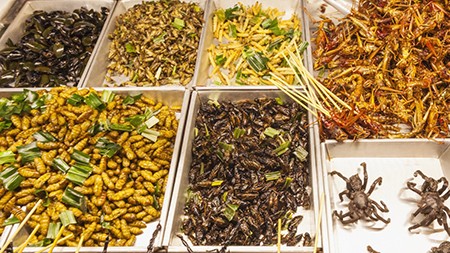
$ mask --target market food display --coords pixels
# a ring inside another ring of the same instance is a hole
[[[30,245],[38,246],[53,241],[62,221],[61,214],[69,209],[77,223],[67,225],[62,236],[73,235],[64,245],[77,246],[81,236],[84,240],[83,246],[99,246],[104,244],[107,236],[110,236],[109,246],[132,246],[146,224],[160,217],[178,123],[174,112],[180,108],[172,108],[141,95],[129,96],[116,95],[108,90],[102,92],[86,89],[54,88],[48,91],[42,90],[36,92],[27,90],[0,101],[2,115],[0,138],[0,157],[2,185],[0,189],[1,224],[12,214],[20,221],[35,204],[38,198],[43,198],[44,202],[31,217],[27,224],[32,228],[41,225],[35,237],[31,238]]]
[[[314,69],[318,71],[323,84],[351,106],[350,110],[336,111],[331,119],[322,117],[321,122],[321,133],[323,138],[342,140],[362,138],[446,138],[450,137],[449,125],[450,121],[449,104],[450,100],[449,81],[449,40],[448,35],[449,23],[445,21],[450,9],[450,5],[445,1],[386,1],[364,0],[359,2],[351,12],[336,23],[329,17],[323,17],[319,24],[314,38],[315,46],[314,57],[315,55]]]
[[[172,84],[187,85],[193,77],[200,37],[204,21],[204,11],[196,2],[183,2],[176,0],[170,1],[150,1],[139,3],[117,17],[115,21],[115,30],[109,37],[111,41],[108,57],[110,61],[106,78],[110,86],[156,86]],[[126,78],[119,81],[121,75]]]
[[[92,53],[106,19],[109,14],[109,8],[103,7],[100,12],[82,7],[71,12],[37,10],[25,20],[23,34],[18,41],[9,40],[0,52],[0,87],[5,88],[71,86],[77,85]]]
[[[277,243],[277,223],[281,222],[284,229],[288,231],[281,239],[282,244],[312,246],[309,234],[302,239],[303,233],[296,230],[304,217],[295,213],[298,208],[310,209],[312,204],[309,164],[308,118],[306,112],[298,104],[278,99],[261,97],[253,100],[227,101],[202,101],[196,118],[192,154],[192,161],[189,171],[189,182],[188,199],[184,208],[186,219],[183,220],[182,229],[194,245],[272,245]]]
[[[247,6],[239,2],[235,7],[224,9],[216,9],[212,18],[214,42],[208,49],[208,58],[212,68],[210,76],[215,84],[222,85],[272,85],[269,81],[271,71],[278,75],[284,81],[290,84],[294,83],[294,74],[284,59],[288,52],[294,52],[298,46],[302,54],[309,43],[302,41],[302,28],[299,17],[294,14],[288,19],[284,18],[285,12],[276,8],[265,8],[262,4],[257,2],[253,5]]]

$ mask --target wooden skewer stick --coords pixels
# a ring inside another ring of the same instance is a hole
[[[80,250],[82,246],[84,239],[84,234],[82,234],[79,242],[76,249],[75,253],[79,253]]]
[[[72,238],[73,236],[73,234],[70,234],[65,237],[57,241],[57,245],[58,244],[65,242],[67,240]],[[48,245],[45,247],[35,252],[36,253],[41,253],[45,251],[51,247],[53,245],[49,244],[51,245]]]
[[[319,211],[319,212],[317,220],[316,234],[315,239],[314,248],[313,253],[317,253],[318,241],[320,233],[321,224],[322,216],[324,201],[324,195],[323,191],[320,198]]]
[[[12,236],[10,236],[2,248],[1,247],[0,253],[3,253],[9,245],[17,235],[22,228],[24,226],[31,216],[41,204],[43,201],[44,200],[40,199],[39,200],[34,206],[24,219],[19,225],[15,232],[14,232]]]
[[[277,253],[280,253],[281,251],[281,226],[282,224],[281,219],[278,219],[278,223],[277,236]]]
[[[66,226],[62,226],[55,238],[53,243],[52,243],[50,248],[48,252],[48,253],[52,253],[53,251],[53,250],[57,244],[59,239],[61,238],[63,231],[64,233],[65,227]]]
[[[22,244],[16,249],[18,253],[22,253],[24,249],[25,249],[32,237],[33,237],[40,227],[40,224],[38,224],[31,233],[28,237],[23,244]]]

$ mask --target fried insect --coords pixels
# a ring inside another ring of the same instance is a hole
[[[331,117],[320,116],[321,137],[341,140],[363,138],[448,138],[450,134],[449,126],[450,94],[449,36],[450,23],[446,17],[450,11],[450,6],[447,1],[424,1],[390,0],[386,1],[370,0],[361,0],[351,12],[336,24],[330,18],[322,17],[315,36],[314,68],[326,75],[320,74],[321,82],[336,95],[352,107],[339,112],[330,108],[334,113]]]
[[[366,194],[365,191],[367,186],[368,176],[367,170],[365,161],[361,165],[363,168],[364,180],[363,182],[357,173],[349,178],[343,176],[339,171],[333,171],[329,173],[332,176],[336,175],[346,182],[346,189],[338,194],[340,199],[342,202],[344,195],[350,200],[348,204],[348,212],[343,213],[342,209],[339,213],[336,209],[333,213],[344,225],[357,222],[358,220],[367,219],[374,221],[381,221],[387,224],[390,222],[390,218],[386,219],[379,215],[377,210],[384,212],[388,212],[389,210],[383,201],[380,201],[381,205],[369,198],[377,185],[381,185],[382,181],[381,177],[377,178],[372,184]]]
[[[289,236],[285,237],[285,243],[296,244],[300,241],[295,238],[301,218],[285,218],[286,213],[295,213],[296,207],[310,208],[310,196],[308,190],[310,183],[307,151],[308,147],[307,114],[298,104],[286,101],[282,105],[272,98],[259,98],[252,100],[232,101],[202,101],[196,120],[196,134],[192,146],[192,161],[189,173],[189,196],[184,209],[186,217],[181,228],[194,245],[272,245],[277,243],[277,220],[282,218],[283,224],[291,225]],[[154,186],[155,196],[165,181],[161,179],[152,185],[143,186]],[[305,156],[298,157],[297,150],[301,150]],[[269,134],[271,127],[277,134]],[[147,176],[141,172],[142,177]]]
[[[409,181],[407,184],[408,189],[409,189],[421,196],[421,198],[418,204],[418,208],[412,215],[412,219],[420,214],[424,216],[421,221],[409,227],[408,230],[411,231],[422,226],[429,226],[436,220],[439,225],[443,225],[446,232],[450,236],[450,229],[448,225],[447,218],[450,214],[450,210],[444,203],[450,196],[450,189],[448,189],[448,182],[446,178],[442,177],[437,180],[427,176],[422,172],[422,171],[418,170],[414,173],[414,177],[420,176],[424,179],[424,183],[422,184],[421,189],[417,189],[415,183]],[[438,187],[441,182],[442,184],[441,188]],[[445,194],[445,190],[448,190]]]
[[[40,224],[36,240],[42,240],[47,234],[49,223],[59,221],[61,212],[71,209],[78,223],[67,227],[64,236],[72,235],[73,239],[64,245],[72,245],[79,240],[82,234],[85,236],[85,245],[100,246],[105,242],[101,240],[105,231],[102,226],[116,226],[117,233],[112,232],[110,246],[130,246],[135,242],[137,234],[141,234],[146,223],[157,219],[160,215],[175,139],[175,135],[159,135],[156,142],[144,137],[137,130],[127,131],[131,126],[129,118],[136,120],[144,119],[145,113],[154,112],[153,116],[162,122],[175,119],[175,111],[161,103],[157,103],[149,98],[135,100],[140,106],[123,102],[127,98],[113,94],[109,94],[113,101],[107,103],[100,100],[103,94],[94,90],[80,90],[73,88],[55,88],[50,90],[28,91],[15,95],[12,99],[21,98],[20,102],[11,99],[11,106],[17,106],[21,108],[39,105],[35,110],[10,110],[16,123],[9,124],[9,116],[0,119],[0,128],[6,124],[6,129],[0,130],[0,144],[5,150],[10,149],[17,161],[12,162],[17,169],[18,174],[24,178],[18,187],[12,192],[0,185],[0,214],[15,214],[22,219],[25,213],[20,209],[25,205],[29,210],[36,202],[35,191],[44,192],[47,198],[47,205],[39,207],[28,223],[32,228]],[[85,199],[86,205],[69,205],[63,196],[68,188],[79,193]],[[151,129],[157,132],[176,132],[178,124],[156,124]],[[136,156],[137,148],[132,145],[136,141],[141,142],[139,148],[149,151],[143,160]],[[94,108],[87,97],[96,98],[109,110]],[[31,128],[24,130],[24,117],[30,118]],[[80,180],[70,174],[82,175],[86,169],[88,175]],[[77,96],[83,97],[85,102],[76,105]],[[108,129],[107,124],[118,127],[119,130]],[[0,167],[0,172],[7,168],[6,164]],[[31,144],[25,152],[23,147]],[[114,123],[106,122],[114,118]],[[140,176],[148,172],[147,177]]]

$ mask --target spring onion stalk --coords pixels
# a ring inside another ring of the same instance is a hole
[[[233,133],[233,137],[236,139],[240,138],[240,137],[246,133],[245,129],[237,128],[235,129],[234,129]]]
[[[33,194],[38,197],[38,198],[43,200],[42,206],[47,207],[50,205],[50,198],[48,198],[48,192],[46,190],[42,189],[37,189]]]
[[[145,124],[147,127],[147,128],[151,128],[156,125],[159,121],[159,119],[154,116],[150,117],[147,121],[146,119]]]
[[[78,150],[74,149],[72,155],[71,153],[71,158],[76,161],[81,163],[88,164],[89,164],[90,160],[90,155]]]
[[[224,64],[226,61],[228,59],[221,54],[219,55],[217,55],[215,59],[215,61],[216,65],[220,66]]]
[[[90,93],[89,95],[84,98],[85,103],[91,107],[95,109],[100,111],[106,108],[106,106],[99,97],[96,93]]]
[[[168,34],[165,32],[164,32],[162,33],[158,36],[155,38],[153,40],[154,43],[160,43],[165,41],[165,40],[164,36]]]
[[[141,98],[142,94],[140,94],[133,96],[127,95],[123,101],[123,104],[126,105],[131,105],[135,103],[135,102]]]
[[[154,201],[153,201],[152,205],[156,210],[160,210],[160,207],[159,202],[156,196],[154,194],[153,197]]]
[[[102,223],[101,221],[101,225],[103,229],[110,229],[110,222],[103,221]]]
[[[236,38],[237,36],[237,30],[235,25],[231,23],[229,25],[229,36],[233,38]]]
[[[231,204],[226,204],[226,206],[223,212],[223,215],[230,221],[232,220],[235,214],[239,207],[239,205]]]
[[[120,124],[110,124],[109,127],[111,130],[122,131],[131,132],[133,129],[134,128],[130,125]]]
[[[204,124],[205,130],[205,136],[208,137],[210,136],[208,128],[206,124]]]
[[[283,188],[285,188],[289,187],[289,186],[293,179],[290,177],[286,177],[285,182]]]
[[[275,129],[271,127],[267,127],[264,131],[263,133],[267,136],[271,137],[272,138],[280,134],[280,131]]]
[[[62,202],[69,205],[77,208],[84,212],[88,211],[87,210],[86,199],[84,195],[77,191],[72,188],[68,187],[67,187],[64,192],[62,198]]]
[[[0,132],[6,129],[9,129],[11,127],[12,123],[9,121],[4,121],[0,122]]]
[[[266,173],[265,176],[266,181],[270,181],[277,180],[281,177],[281,172],[279,171],[274,171],[272,172]]]
[[[101,99],[104,103],[108,103],[113,101],[115,96],[115,94],[110,90],[104,90],[102,93]]]
[[[67,173],[66,178],[70,181],[78,185],[83,185],[84,181],[89,177],[92,172],[92,168],[89,166],[85,164],[79,163],[75,163],[69,170]]]
[[[302,147],[303,146],[299,146],[295,149],[294,154],[295,156],[301,160],[299,161],[303,161],[302,162],[307,160],[308,153],[309,152]]]
[[[82,103],[84,99],[83,96],[82,96],[78,94],[74,94],[69,98],[67,99],[67,103],[73,105],[73,106],[77,106],[81,104]]]
[[[284,104],[283,99],[280,97],[276,97],[275,100],[277,103],[277,104],[282,105]]]
[[[95,145],[95,147],[99,149],[101,155],[105,155],[109,158],[110,158],[116,154],[121,148],[121,146],[113,142],[112,142],[105,137],[101,137]]]
[[[31,102],[30,108],[33,109],[38,109],[45,110],[46,107],[45,102],[51,95],[49,94],[45,94],[40,97],[32,103]]]
[[[210,105],[213,105],[218,108],[220,107],[220,103],[215,99],[210,99],[210,101],[209,99],[207,103]]]
[[[211,185],[212,187],[213,185],[213,187],[222,185],[223,181],[224,180],[216,180],[212,182]]]
[[[55,239],[57,234],[61,227],[61,223],[59,222],[55,223],[51,222],[49,225],[46,237],[48,239]]]
[[[24,179],[24,177],[19,174],[17,168],[10,166],[5,169],[1,172],[0,173],[0,178],[4,187],[8,190],[11,191],[15,190],[20,184]]]
[[[223,193],[222,196],[222,201],[225,202],[226,202],[228,195],[228,191],[227,191]]]
[[[66,226],[72,224],[77,224],[77,222],[73,213],[71,210],[66,210],[62,212],[61,212],[59,216],[60,219],[63,226]]]
[[[305,51],[309,44],[307,41],[302,41],[298,47],[298,50],[300,54],[303,54],[304,50]]]
[[[47,132],[42,131],[38,131],[34,133],[33,136],[36,140],[36,141],[43,142],[53,142],[58,140],[51,134]]]
[[[41,155],[41,153],[38,147],[37,146],[36,142],[32,142],[32,143],[26,145],[18,146],[17,149],[20,156],[21,154],[21,164],[25,164],[25,163],[33,161],[35,157],[40,157]]]
[[[125,46],[126,52],[129,53],[135,53],[136,51],[135,47],[130,43],[126,43]]]
[[[31,247],[44,247],[51,244],[53,240],[52,239],[44,238],[44,239],[39,241],[35,243],[32,243],[27,246]]]
[[[260,72],[267,69],[267,62],[270,60],[261,52],[255,52],[255,51],[251,49],[249,50],[244,50],[243,55],[249,65],[254,71],[259,72]]]
[[[235,147],[231,144],[230,144],[223,142],[218,142],[219,147],[224,150],[227,151],[232,151],[234,148]]]
[[[289,148],[291,143],[289,142],[291,141],[286,141],[282,143],[281,142],[280,146],[279,146],[273,151],[275,152],[277,156],[279,156],[286,152]]]
[[[9,218],[4,221],[1,225],[3,227],[10,225],[17,224],[21,222],[16,216],[13,216]]]
[[[70,168],[70,167],[63,159],[58,157],[54,159],[52,164],[53,168],[57,169],[65,174]]]
[[[144,130],[141,134],[141,135],[150,140],[154,142],[156,142],[158,137],[159,135],[160,137],[160,132],[154,130],[148,129]]]
[[[15,155],[11,150],[8,150],[0,152],[0,164],[11,164],[15,162]]]
[[[175,18],[172,24],[172,26],[179,30],[181,30],[185,27],[185,23],[184,20],[177,18]]]
[[[132,126],[136,127],[136,128],[143,124],[145,121],[145,115],[133,115],[135,116],[125,118],[125,121],[129,122]]]

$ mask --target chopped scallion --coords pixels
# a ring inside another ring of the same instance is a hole
[[[233,133],[233,137],[237,139],[239,138],[246,133],[245,129],[237,128],[235,129],[234,129]]]
[[[218,180],[211,182],[211,186],[215,187],[216,186],[220,186],[223,182],[223,180]]]
[[[185,23],[184,20],[177,18],[175,18],[172,24],[172,26],[179,30],[181,30],[185,27]]]
[[[112,130],[122,131],[131,132],[133,129],[134,128],[130,125],[120,124],[110,124],[109,127]]]
[[[227,151],[232,151],[234,147],[232,144],[230,144],[223,142],[218,142],[219,147],[224,150]]]
[[[216,65],[220,66],[223,65],[226,61],[228,59],[221,54],[220,55],[216,55],[215,62]]]
[[[141,135],[150,140],[154,142],[158,141],[157,140],[158,136],[160,136],[160,132],[153,130],[149,129],[145,129],[141,134]]]
[[[73,153],[71,154],[71,158],[81,163],[88,164],[90,161],[90,155],[78,150],[74,149]]]
[[[61,158],[58,157],[53,160],[52,166],[65,174],[70,168],[70,166]]]
[[[110,90],[104,90],[102,93],[101,99],[104,103],[108,103],[113,101],[115,96],[115,94]]]
[[[164,32],[160,34],[160,35],[153,39],[153,42],[156,43],[160,43],[165,41],[165,40],[164,36],[168,33]]]
[[[21,222],[16,216],[13,216],[5,220],[4,221],[1,225],[3,227],[10,225],[17,224]]]
[[[11,150],[8,150],[0,152],[0,164],[11,164],[15,162],[15,155]]]
[[[130,43],[126,43],[125,46],[126,52],[129,53],[135,53],[136,51],[135,47]]]
[[[131,105],[135,103],[135,102],[141,98],[142,94],[140,94],[133,96],[127,95],[123,101],[123,104],[126,105]]]
[[[72,224],[77,224],[77,222],[73,213],[71,210],[66,210],[62,212],[61,212],[59,216],[60,219],[63,226],[66,226]]]
[[[53,142],[58,140],[51,134],[47,132],[42,131],[38,131],[34,133],[33,136],[36,140],[36,141],[43,142]]]
[[[280,97],[276,97],[275,100],[277,103],[277,104],[282,105],[284,104],[283,99]]]
[[[61,227],[61,223],[59,222],[55,223],[51,222],[52,223],[49,223],[48,229],[46,237],[48,239],[55,239]]]
[[[95,145],[95,147],[99,149],[101,155],[105,155],[110,158],[116,154],[121,148],[121,146],[113,142],[112,142],[105,137],[101,137]]]
[[[285,188],[289,187],[289,186],[293,179],[290,177],[286,177],[286,178],[283,188]]]
[[[89,166],[81,164],[75,164],[74,166],[70,167],[70,168],[67,173],[66,178],[70,181],[78,185],[83,185],[84,181],[89,177],[92,172],[92,168]]]
[[[229,36],[233,38],[236,38],[237,36],[237,30],[235,25],[230,23],[229,26]]]
[[[3,184],[3,185],[7,190],[12,191],[16,189],[24,179],[18,172],[17,168],[10,166],[5,169],[1,172],[0,173],[0,178]]]
[[[74,94],[69,98],[67,99],[67,103],[72,105],[76,106],[80,105],[83,101],[84,97],[78,94]]]
[[[309,152],[302,147],[303,146],[299,146],[295,149],[294,154],[296,156],[301,160],[299,161],[303,161],[302,162],[307,160],[308,153]]]
[[[266,172],[265,177],[266,181],[278,180],[281,176],[281,172],[279,171],[275,171],[267,173]]]
[[[32,143],[26,145],[18,146],[17,149],[20,156],[21,154],[21,164],[25,164],[25,163],[33,161],[35,157],[40,157],[41,155],[41,153],[38,147],[37,146],[36,142],[32,142]]]
[[[154,201],[153,201],[152,205],[156,210],[160,210],[160,207],[159,202],[156,196],[154,194],[153,197]]]
[[[272,138],[280,134],[280,131],[275,129],[271,127],[267,127],[264,131],[263,133],[267,136],[271,137]]]
[[[226,206],[223,212],[223,215],[229,220],[227,221],[231,221],[235,215],[235,214],[239,207],[239,205],[231,204],[226,204]]]
[[[106,108],[106,106],[102,101],[97,94],[92,92],[87,96],[86,96],[84,100],[86,104],[95,109],[100,111]]]
[[[159,119],[157,117],[153,116],[151,117],[146,121],[145,120],[145,125],[146,123],[147,128],[151,128],[156,125],[159,121]]]
[[[86,200],[84,195],[77,191],[69,187],[67,187],[64,192],[62,198],[62,202],[75,207],[79,209],[84,212],[88,211],[87,210]]]

